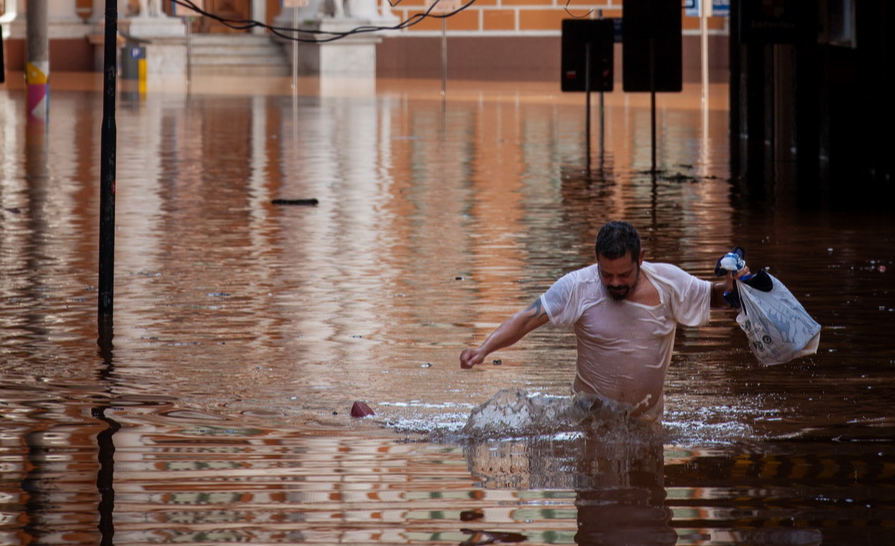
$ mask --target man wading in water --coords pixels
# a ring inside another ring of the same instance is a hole
[[[632,416],[650,422],[660,422],[664,409],[663,386],[672,353],[677,324],[699,326],[708,323],[711,308],[727,307],[723,293],[733,289],[733,280],[748,274],[748,267],[727,274],[725,282],[713,283],[699,279],[672,264],[645,262],[639,234],[629,222],[613,221],[601,227],[595,244],[596,264],[571,272],[562,277],[528,308],[515,314],[498,327],[477,349],[465,349],[460,356],[461,368],[468,369],[482,363],[489,354],[512,345],[537,328],[549,322],[558,327],[572,327],[577,339],[577,371],[572,390],[574,394],[594,394],[629,408]]]

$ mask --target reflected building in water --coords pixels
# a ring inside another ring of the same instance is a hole
[[[891,196],[893,167],[889,151],[894,145],[891,128],[895,123],[891,95],[893,45],[885,38],[893,17],[885,2],[822,0],[805,4],[780,2],[772,9],[763,9],[764,4],[736,0],[719,4],[705,20],[688,10],[681,23],[683,81],[730,83],[730,125],[732,175],[742,181],[743,194],[752,199],[786,203],[794,192],[799,202],[840,201],[853,193],[832,181],[849,178],[865,190]],[[450,45],[450,80],[535,81],[559,82],[561,19],[573,17],[623,18],[624,2],[612,1],[560,8],[548,2],[501,5],[471,5],[442,28],[438,19],[425,19],[397,30],[386,30],[366,42],[367,53],[300,54],[338,59],[362,55],[366,72],[375,65],[375,76],[382,78],[443,78],[449,65],[442,66],[447,38]],[[282,28],[300,21],[339,20],[338,29],[365,25],[393,29],[399,21],[409,21],[420,14],[424,6],[380,3],[370,0],[345,0],[346,16],[338,18],[317,0],[300,9],[300,14],[266,1],[241,0],[234,2],[206,2],[206,10],[234,20],[251,19]],[[69,0],[49,3],[48,20],[53,71],[91,71],[97,69],[104,1]],[[183,73],[187,68],[184,23],[172,3],[164,3],[161,13],[145,14],[147,2],[118,2],[123,26],[138,35],[141,25],[157,43],[149,45],[149,73]],[[24,69],[25,1],[7,2],[1,19],[7,31],[7,71]],[[191,20],[198,34],[222,32],[264,34],[263,28],[231,29],[208,17]],[[623,71],[637,69],[620,65],[622,43],[615,47],[617,83]],[[303,51],[328,47],[320,44],[302,44]],[[345,75],[344,68],[334,68],[333,74]],[[177,54],[167,50],[177,41]],[[283,46],[289,55],[294,55],[288,43]],[[348,35],[346,43],[360,38]]]
[[[554,87],[470,90],[457,84],[444,101],[436,87],[401,89],[379,81],[375,95],[293,94],[286,80],[249,94],[216,80],[200,92],[123,96],[119,108],[116,340],[114,350],[98,356],[94,318],[100,109],[95,85],[67,90],[59,77],[48,126],[27,125],[18,88],[0,93],[3,114],[0,233],[3,442],[0,530],[3,543],[90,543],[112,523],[118,542],[464,542],[480,533],[523,534],[531,542],[600,544],[631,533],[652,544],[817,543],[819,528],[828,542],[845,544],[859,526],[870,543],[891,529],[891,462],[888,325],[890,276],[884,276],[885,228],[858,217],[815,220],[743,212],[732,205],[727,101],[714,95],[703,109],[698,92],[659,97],[661,175],[647,173],[648,97],[617,92],[606,97],[605,138],[590,173],[580,97],[560,96]],[[705,424],[685,411],[708,408],[724,419],[788,431],[814,425],[868,423],[866,438],[837,434],[759,444],[745,425],[748,446],[692,449],[561,438],[442,446],[389,430],[403,403],[438,425],[510,382],[567,392],[573,358],[564,341],[534,340],[524,359],[511,352],[498,373],[457,376],[457,350],[533,299],[557,276],[590,260],[596,227],[617,214],[644,226],[650,252],[707,276],[719,248],[747,238],[814,295],[811,304],[825,314],[831,346],[814,367],[755,371],[727,325],[716,323],[702,338],[685,332],[676,358],[678,422]],[[344,417],[351,401],[364,397],[386,416],[365,428]],[[318,207],[279,207],[273,198],[318,198]],[[843,303],[828,285],[832,271],[851,300]],[[776,62],[805,48],[773,45]],[[737,230],[754,217],[761,230]]]

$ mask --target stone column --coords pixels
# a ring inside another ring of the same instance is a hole
[[[301,42],[297,49],[299,73],[322,76],[374,78],[375,74],[376,58],[376,46],[381,40],[385,32],[350,34],[332,41],[322,41],[317,43]],[[397,23],[397,18],[388,10],[381,9],[376,0],[342,0],[343,9],[339,9],[339,2],[335,2],[331,14],[324,0],[310,0],[306,7],[285,9],[277,18],[276,25],[282,27],[292,27],[296,19],[299,28],[308,31],[317,31],[325,34],[300,33],[304,40],[324,39],[347,33],[358,27],[377,26],[392,26]],[[288,55],[293,56],[291,41],[286,49]]]
[[[89,25],[84,25],[82,20],[77,14],[77,5],[75,0],[52,0],[47,2],[48,7],[47,18],[50,38],[78,38],[88,35]],[[27,3],[31,5],[32,1]]]
[[[48,115],[48,85],[50,69],[49,58],[49,50],[47,0],[31,0],[26,24],[27,28],[25,74],[27,92],[27,103],[28,119],[46,120]]]
[[[47,17],[46,15],[49,39],[82,38],[92,33],[92,26],[84,24],[81,18],[77,14],[75,0],[52,0],[47,2]],[[16,0],[14,8],[10,6],[11,2],[7,2],[7,7],[14,15],[10,25],[10,33],[12,37],[25,38],[26,34],[26,24],[27,12],[32,3],[25,0]],[[4,21],[8,18],[4,17]]]
[[[262,23],[266,23],[267,12],[266,7],[267,2],[264,0],[251,0],[251,19]],[[253,27],[250,33],[257,34],[265,34],[266,32],[264,28],[260,27]]]
[[[105,0],[92,0],[92,11],[91,15],[88,20],[93,25],[103,21],[104,17],[105,9]]]
[[[14,2],[7,2],[6,11],[0,17],[0,29],[4,38],[8,38],[10,33],[10,23],[16,20],[18,12],[17,9],[17,4]]]

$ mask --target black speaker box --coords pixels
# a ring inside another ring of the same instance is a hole
[[[614,24],[612,19],[566,19],[562,21],[561,66],[561,91],[566,92],[587,92],[587,68],[588,48],[590,59],[590,91],[595,92],[603,91],[608,92],[613,90],[614,69]]]
[[[622,13],[623,73],[623,89],[627,92],[680,92],[682,88],[682,7],[681,0],[624,0]]]

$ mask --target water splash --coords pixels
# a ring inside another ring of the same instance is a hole
[[[555,435],[563,433],[576,433],[624,431],[626,437],[632,429],[646,429],[651,426],[629,417],[633,408],[595,395],[578,394],[573,396],[559,396],[527,391],[522,389],[503,389],[487,401],[473,409],[461,433],[472,438],[543,435]]]
[[[663,437],[661,427],[630,417],[632,408],[592,395],[557,396],[517,389],[505,389],[472,410],[458,440],[463,446],[469,471],[480,479],[482,486],[490,488],[519,488],[576,489],[593,487],[597,484],[616,486],[626,484],[634,470],[645,468],[659,470],[663,459]]]

